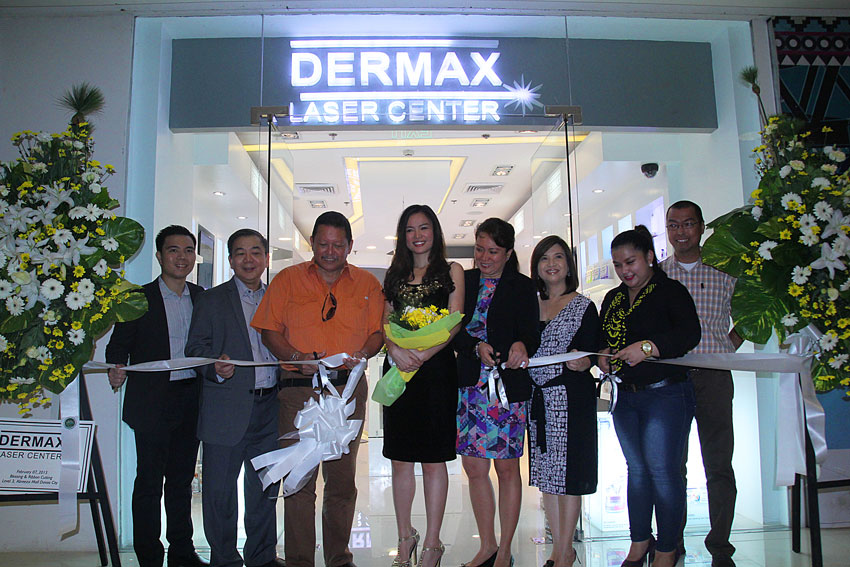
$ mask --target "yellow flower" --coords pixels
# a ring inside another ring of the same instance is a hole
[[[829,133],[834,131],[828,126],[823,126],[822,128],[822,132],[825,133]]]
[[[812,315],[814,314],[808,310],[804,310],[806,309],[802,310],[801,311],[801,316],[807,319],[813,318]]]
[[[64,342],[62,341],[56,341],[55,348],[58,350],[63,350],[64,348]]]
[[[54,328],[52,332],[52,335],[58,337],[62,337],[63,335],[62,331],[58,328]]]
[[[842,318],[837,321],[838,326],[843,329],[850,325],[850,319],[846,318]]]
[[[781,240],[790,240],[791,238],[791,231],[788,229],[784,229],[781,231],[779,236]]]
[[[71,326],[72,329],[77,330],[81,329],[82,327],[82,323],[79,321],[73,321],[70,326]]]
[[[74,276],[78,278],[82,277],[85,273],[85,269],[82,265],[78,265],[74,267],[74,271],[73,272]]]
[[[804,290],[801,286],[791,283],[788,288],[788,292],[792,297],[796,297],[802,294]]]

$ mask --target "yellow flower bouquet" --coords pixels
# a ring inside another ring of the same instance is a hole
[[[407,306],[404,310],[391,312],[388,323],[384,327],[385,335],[401,348],[424,350],[444,343],[449,340],[451,330],[461,321],[463,314],[459,312],[450,313],[447,309],[438,309],[435,305],[424,307]],[[406,389],[406,385],[417,371],[402,372],[393,364],[389,371],[377,382],[371,399],[386,406],[391,406]]]

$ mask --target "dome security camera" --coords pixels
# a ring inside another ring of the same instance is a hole
[[[650,179],[655,177],[659,169],[658,163],[650,162],[652,163],[645,163],[641,165],[641,171],[644,175],[646,177]]]

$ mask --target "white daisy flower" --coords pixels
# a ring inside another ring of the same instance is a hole
[[[802,229],[805,229],[813,227],[817,225],[816,218],[811,214],[807,213],[800,216],[799,221]]]
[[[65,299],[66,305],[72,310],[77,310],[85,307],[87,302],[85,298],[81,293],[77,292],[70,292]]]
[[[67,334],[68,340],[73,344],[78,346],[78,345],[82,344],[85,338],[85,334],[84,330],[80,329],[71,329]]]
[[[803,161],[799,160],[793,160],[788,163],[791,167],[791,168],[797,171],[801,171],[805,169],[805,165]]]
[[[829,365],[834,369],[840,369],[843,365],[847,363],[847,362],[850,357],[850,355],[846,354],[840,354],[830,359]]]
[[[67,229],[57,229],[55,233],[53,234],[52,239],[57,245],[67,244],[73,237],[71,231]]]
[[[92,269],[98,276],[103,277],[107,274],[108,266],[105,259],[100,259],[95,265]]]
[[[99,207],[93,204],[94,203],[90,203],[86,206],[86,210],[85,219],[88,221],[93,222],[98,220],[102,216],[103,210]]]
[[[765,241],[760,244],[758,250],[758,254],[763,258],[767,260],[772,260],[772,255],[770,251],[773,248],[777,246],[777,243],[773,241]]]
[[[802,201],[801,197],[798,194],[791,192],[784,194],[781,200],[781,205],[787,210],[792,210],[791,202],[794,202],[793,208],[796,208],[796,205],[800,204]]]
[[[84,278],[79,281],[77,291],[87,298],[89,302],[95,291],[95,287],[89,278]]]
[[[815,204],[814,211],[814,215],[820,220],[825,222],[829,221],[832,215],[833,209],[826,201],[820,201]]]
[[[46,143],[51,141],[51,135],[47,133],[43,132],[39,132],[36,137],[36,138],[39,142]]]
[[[846,158],[845,153],[839,150],[832,149],[828,154],[829,158],[833,161],[838,162],[843,162]]]
[[[797,324],[799,320],[795,314],[787,314],[782,317],[781,321],[784,326],[789,327],[793,327]]]
[[[102,241],[102,245],[105,250],[110,251],[114,251],[118,249],[119,245],[116,239],[110,237]]]
[[[759,221],[763,213],[763,212],[762,208],[758,206],[754,206],[751,211],[751,213],[753,217],[756,221]]]
[[[792,271],[792,280],[794,284],[801,285],[805,284],[810,276],[812,271],[811,267],[807,266],[803,267],[799,266],[795,266]]]
[[[837,166],[833,164],[823,164],[820,169],[829,174],[835,174],[837,170]]]
[[[821,187],[829,187],[830,185],[829,180],[823,177],[817,177],[812,180],[811,186],[814,188]]]
[[[846,291],[850,290],[850,278],[848,278],[839,288],[840,291]]]
[[[780,169],[779,173],[780,177],[784,179],[786,177],[790,174],[792,170],[791,166],[786,164],[781,168]]]
[[[10,383],[15,384],[24,385],[33,384],[35,381],[35,379],[31,377],[27,378],[19,377],[21,376],[17,376],[9,379]]]
[[[7,185],[3,184],[0,184],[0,196],[5,197],[9,194],[9,190]]]
[[[78,150],[79,150],[83,149],[84,145],[81,141],[77,140],[76,139],[73,143],[73,147]]]
[[[35,359],[39,356],[39,352],[38,348],[34,346],[30,346],[25,352],[28,357],[34,359]]]
[[[77,220],[82,218],[86,216],[88,210],[84,207],[78,206],[71,209],[68,214],[71,219]]]
[[[95,193],[99,193],[101,191],[102,187],[100,184],[95,182],[90,184],[89,187],[90,190]]]
[[[18,316],[22,314],[24,310],[25,303],[23,299],[19,296],[12,296],[6,298],[5,303],[6,310],[13,316]]]
[[[0,352],[5,351],[8,346],[8,340],[2,335],[0,335]]]
[[[91,170],[87,170],[82,176],[83,181],[86,183],[90,184],[94,182],[97,178],[97,173]]]
[[[837,337],[830,333],[822,335],[819,341],[820,347],[825,351],[829,351],[833,349],[837,345],[838,341]]]
[[[14,291],[15,285],[7,280],[0,280],[0,299],[5,299],[9,297]]]
[[[64,290],[64,285],[55,278],[49,278],[42,283],[40,290],[42,296],[51,301],[60,298]]]
[[[805,245],[810,246],[816,245],[819,241],[819,236],[813,233],[809,232],[803,234],[798,240]]]

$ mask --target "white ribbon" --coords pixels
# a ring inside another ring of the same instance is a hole
[[[500,375],[498,366],[484,368],[489,372],[486,375],[486,380],[488,388],[488,399],[490,404],[497,404],[508,410],[509,404],[503,381]]]
[[[77,492],[81,472],[79,415],[80,411],[79,390],[79,377],[77,377],[60,393],[60,415],[62,423],[60,437],[62,448],[59,481],[59,492],[58,503],[59,509],[58,528],[60,536],[75,530],[78,522]]]
[[[698,368],[780,373],[777,437],[777,462],[776,485],[781,486],[793,485],[796,473],[805,474],[805,433],[807,429],[814,449],[817,463],[822,463],[826,459],[825,413],[815,393],[811,377],[812,350],[820,334],[810,326],[787,338],[789,347],[786,353],[692,353],[679,358],[667,359],[648,358],[645,362],[669,364]],[[591,355],[608,356],[590,352],[573,352],[529,359],[528,367],[557,364]],[[615,380],[609,380],[612,385],[612,399],[611,412],[616,402],[614,398],[617,392]],[[794,415],[794,419],[786,418]]]
[[[266,453],[252,459],[251,463],[258,472],[264,489],[286,477],[283,483],[283,496],[288,496],[298,491],[308,482],[313,472],[322,461],[338,459],[349,452],[349,445],[357,436],[364,420],[348,420],[355,410],[356,402],[352,398],[356,387],[366,367],[366,360],[361,360],[350,373],[342,394],[330,385],[326,369],[341,366],[344,358],[353,358],[344,353],[319,360],[319,375],[323,387],[327,385],[328,394],[319,396],[318,401],[311,398],[295,417],[294,424],[296,430],[283,435],[280,439],[298,439],[294,445]],[[314,365],[318,361],[309,361]]]

